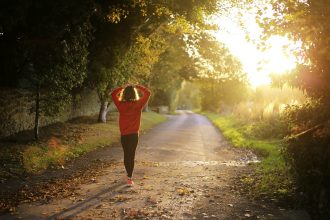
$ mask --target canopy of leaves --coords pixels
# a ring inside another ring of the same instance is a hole
[[[186,46],[184,41],[179,39],[173,39],[170,46],[160,55],[159,60],[154,66],[151,73],[150,78],[150,82],[154,95],[152,100],[152,104],[157,105],[165,105],[172,106],[172,110],[174,108],[176,96],[177,92],[180,88],[183,80],[188,80],[192,78],[196,77],[197,74],[194,68],[194,60],[191,58],[186,50]]]
[[[10,86],[27,88],[34,91],[38,89],[42,92],[44,104],[44,113],[53,114],[58,111],[62,101],[69,97],[69,93],[71,89],[81,84],[86,76],[87,48],[90,36],[91,27],[89,21],[88,4],[82,4],[77,8],[78,1],[57,1],[49,2],[37,1],[22,1],[18,6],[16,2],[6,1],[2,1],[1,14],[0,12],[1,28],[4,35],[0,37],[1,53],[0,64],[4,79],[0,81],[6,86]]]
[[[298,54],[303,60],[294,73],[280,78],[276,76],[276,83],[281,84],[288,81],[293,85],[307,92],[311,100],[299,106],[289,106],[287,113],[287,119],[291,124],[291,133],[292,137],[284,149],[286,158],[294,172],[299,189],[305,193],[306,197],[305,201],[312,214],[314,219],[319,219],[328,218],[330,211],[330,203],[324,198],[329,198],[329,158],[330,127],[329,123],[330,117],[330,87],[329,83],[330,77],[330,6],[328,0],[307,0],[303,1],[289,0],[281,0],[277,1],[273,1],[272,5],[275,11],[274,17],[263,18],[262,22],[268,35],[276,33],[287,35],[293,39],[302,42],[302,50]]]
[[[246,74],[243,72],[241,64],[237,59],[230,54],[229,50],[209,35],[203,35],[198,41],[198,49],[195,55],[194,55],[198,61],[197,64],[199,71],[201,95],[201,106],[203,110],[217,111],[221,109],[221,106],[228,105],[232,105],[241,101],[244,97],[245,91],[247,88],[247,81]]]
[[[204,21],[204,14],[216,11],[216,1],[195,1],[191,0],[181,1],[141,0],[119,1],[95,1],[95,14],[93,17],[92,22],[95,32],[94,39],[90,45],[89,66],[89,73],[87,82],[90,86],[98,88],[100,99],[106,99],[109,91],[114,87],[129,81],[144,83],[149,83],[151,71],[154,64],[158,61],[160,54],[164,52],[173,38],[179,38],[193,25],[203,25]]]
[[[324,99],[325,102],[329,102],[330,87],[327,82],[330,80],[330,70],[328,64],[330,60],[330,6],[327,0],[313,1],[314,0],[305,1],[295,1],[281,0],[273,2],[274,16],[270,17],[263,17],[261,21],[265,30],[268,35],[275,34],[279,34],[286,35],[297,41],[301,41],[303,45],[302,47],[302,51],[298,51],[297,55],[303,60],[303,62],[292,76],[290,80],[292,85],[296,86],[308,92],[308,94],[314,97]]]

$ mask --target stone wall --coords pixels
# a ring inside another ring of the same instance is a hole
[[[34,102],[31,95],[28,91],[22,90],[4,89],[0,89],[0,138],[8,136],[21,131],[33,129],[34,125],[34,115],[32,109]],[[55,117],[42,117],[40,121],[41,126],[43,126],[77,117],[82,116],[97,114],[99,110],[100,104],[97,95],[96,91],[86,89],[74,95],[72,102],[67,105],[64,111]]]

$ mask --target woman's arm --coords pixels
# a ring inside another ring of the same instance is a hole
[[[121,87],[119,87],[115,89],[111,92],[112,99],[115,105],[118,106],[119,102],[119,96],[120,92],[124,89]]]
[[[151,94],[151,91],[147,88],[141,85],[135,85],[136,88],[142,93],[142,97],[140,98],[138,102],[140,103],[142,107],[146,104]]]

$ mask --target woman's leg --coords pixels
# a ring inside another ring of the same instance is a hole
[[[130,179],[132,176],[133,171],[134,167],[135,153],[138,142],[138,134],[130,134],[128,135],[122,135],[121,137],[121,141],[124,152],[124,163],[127,174],[127,175]]]

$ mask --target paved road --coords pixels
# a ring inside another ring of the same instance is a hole
[[[111,165],[95,172],[91,181],[77,185],[71,189],[75,194],[68,197],[39,202],[21,204],[13,215],[0,216],[0,219],[90,219],[236,219],[304,219],[304,213],[283,210],[272,204],[260,203],[260,201],[251,201],[233,187],[237,180],[237,176],[242,175],[250,170],[244,165],[250,160],[255,160],[255,156],[251,153],[233,148],[226,142],[218,130],[203,116],[184,111],[177,115],[169,116],[169,120],[157,126],[145,134],[141,135],[139,146],[137,151],[136,164],[134,175],[136,185],[131,188],[127,188],[122,178],[125,174],[122,162],[122,152],[120,146],[108,148],[98,153],[99,160],[105,159],[114,161]]]
[[[166,161],[170,162],[179,161],[196,161],[233,160],[239,157],[229,146],[220,133],[211,123],[206,117],[186,111],[181,111],[179,116],[170,116],[168,121],[156,127],[146,134],[141,137],[137,155],[137,159],[155,161]]]

